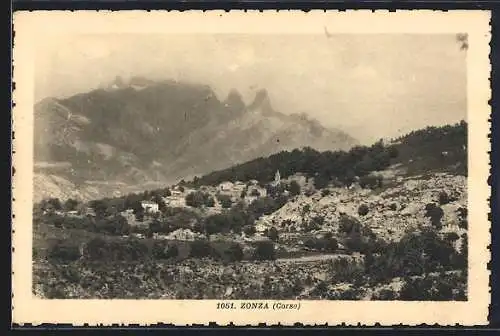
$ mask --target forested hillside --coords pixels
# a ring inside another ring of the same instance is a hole
[[[406,170],[408,174],[421,174],[435,171],[448,172],[453,172],[465,175],[467,170],[467,123],[463,121],[457,124],[438,127],[430,127],[410,133],[397,139],[386,145],[381,141],[369,147],[357,146],[348,151],[327,151],[321,152],[308,147],[291,151],[282,151],[268,157],[262,157],[224,170],[213,172],[193,181],[200,185],[213,185],[226,181],[247,181],[254,178],[263,184],[273,180],[275,171],[279,170],[281,174],[285,178],[296,173],[302,173],[309,177],[313,177],[322,184],[332,181],[344,184],[352,182],[356,176],[360,177],[368,174],[373,171],[383,170],[391,165],[398,165]]]

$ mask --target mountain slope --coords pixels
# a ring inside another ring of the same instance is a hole
[[[258,92],[253,102],[247,107],[236,90],[232,90],[224,101],[220,101],[209,86],[169,81],[155,82],[137,77],[126,83],[120,78],[107,87],[63,99],[46,99],[35,105],[35,160],[38,165],[36,169],[35,198],[39,199],[43,195],[77,195],[77,198],[88,199],[87,195],[111,196],[123,190],[123,185],[130,187],[151,182],[166,183],[223,168],[283,150],[306,146],[322,150],[348,149],[358,142],[342,131],[326,129],[317,122],[303,117],[286,115],[275,111],[265,90]],[[55,171],[52,166],[60,163],[64,164]]]

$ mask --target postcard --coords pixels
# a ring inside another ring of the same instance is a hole
[[[488,263],[490,259],[489,185],[490,31],[488,11],[234,11],[137,11],[39,11],[14,13],[13,83],[13,248],[13,323],[63,323],[96,325],[169,323],[180,326],[214,322],[220,325],[296,324],[361,325],[486,325],[490,293]]]

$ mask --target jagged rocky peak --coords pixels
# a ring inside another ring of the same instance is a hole
[[[270,98],[267,90],[266,89],[262,89],[257,92],[255,97],[251,105],[250,106],[251,109],[260,109],[264,112],[271,112],[273,111]]]
[[[224,103],[224,105],[232,111],[235,112],[239,112],[243,111],[246,107],[241,95],[236,89],[232,89],[229,93]]]
[[[124,80],[121,76],[116,76],[114,80],[110,83],[109,87],[112,89],[117,89],[122,88],[126,86],[126,84]]]

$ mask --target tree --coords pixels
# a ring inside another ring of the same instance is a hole
[[[62,206],[60,200],[57,198],[50,198],[47,202],[48,207],[53,210],[61,210],[62,208]]]
[[[167,251],[164,251],[166,259],[167,258],[174,258],[178,257],[179,254],[179,250],[177,245],[173,244],[174,245],[169,245],[166,250]]]
[[[74,211],[76,210],[79,203],[77,202],[79,201],[70,198],[65,202],[64,207],[64,209],[67,211]]]
[[[195,192],[192,192],[185,196],[186,205],[197,208],[202,206],[203,204],[204,206],[204,200],[203,193],[199,191]]]
[[[94,211],[96,215],[96,216],[101,218],[106,216],[107,206],[106,202],[103,200],[93,200],[95,201],[91,201],[90,206]]]
[[[441,220],[444,215],[444,212],[441,207],[436,206],[436,204],[432,203],[428,203],[425,208],[426,212],[425,216],[429,218],[430,218],[432,225],[438,229],[440,229],[442,225],[441,224]]]
[[[461,239],[460,238],[456,232],[449,232],[447,233],[446,233],[444,238],[446,242],[453,243],[459,239]]]
[[[468,214],[467,208],[463,207],[461,207],[457,209],[457,214],[459,221],[459,227],[463,229],[467,229],[468,225],[467,218],[467,212]]]
[[[360,216],[364,216],[368,214],[369,210],[368,206],[365,204],[361,204],[358,208],[358,213]]]
[[[268,238],[273,241],[276,242],[277,242],[279,237],[278,235],[278,231],[275,227],[271,227],[268,231],[267,234]]]
[[[243,258],[243,249],[240,244],[236,243],[231,243],[229,247],[224,251],[224,256],[226,260],[231,261],[241,261]]]
[[[339,226],[339,230],[343,233],[347,234],[356,233],[360,233],[361,231],[361,223],[355,218],[351,216],[346,215],[342,215],[340,218]]]
[[[161,222],[159,220],[155,219],[156,220],[151,221],[148,226],[150,231],[153,233],[158,233],[163,231],[163,226]]]
[[[318,174],[318,175],[314,177],[314,187],[318,190],[322,189],[327,187],[329,182],[329,178],[326,176],[322,174]]]
[[[327,238],[325,234],[325,242],[326,240],[325,249],[329,252],[333,252],[337,251],[338,247],[338,241],[333,237],[332,236],[328,237]]]
[[[331,193],[330,189],[324,188],[326,189],[322,189],[321,193],[322,197],[325,197],[331,194]]]
[[[276,259],[276,254],[275,250],[274,243],[270,241],[262,241],[258,242],[255,250],[253,255],[253,259],[258,260],[272,260]]]
[[[301,188],[297,181],[293,180],[292,180],[289,187],[289,191],[291,196],[295,196],[300,194],[301,192]]]
[[[108,253],[108,248],[107,244],[105,240],[99,237],[97,237],[92,239],[87,243],[86,250],[87,251],[86,256],[87,257],[92,260],[100,260],[105,258]]]
[[[190,192],[185,198],[186,202],[187,205],[192,207],[199,208],[203,206],[212,207],[215,205],[215,201],[211,195],[207,193],[200,191]]]
[[[63,217],[61,217],[56,215],[50,219],[52,219],[52,222],[56,228],[63,228],[64,221]]]

